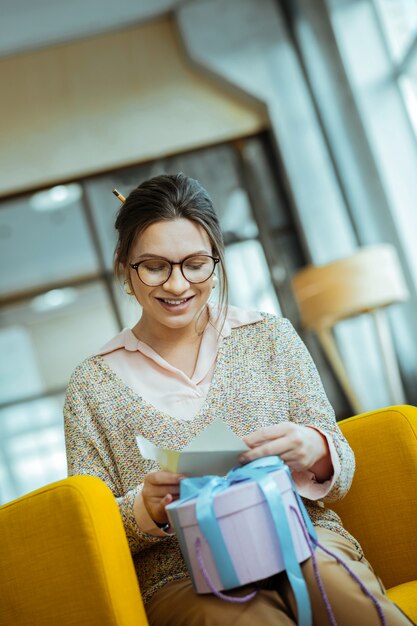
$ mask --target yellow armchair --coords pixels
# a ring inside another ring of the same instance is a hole
[[[361,414],[338,423],[356,455],[356,472],[350,491],[342,501],[332,504],[332,508],[340,515],[345,526],[361,543],[367,558],[388,590],[388,595],[413,621],[417,622],[417,407],[399,405]]]
[[[0,507],[0,626],[148,626],[132,560],[116,502],[109,488],[96,477],[76,476],[51,484]]]
[[[82,476],[66,479],[49,485],[0,507],[0,626],[146,626],[147,622],[133,565],[116,503],[110,491],[99,479]],[[361,541],[368,558],[389,590],[389,595],[412,620],[417,621],[417,408],[399,405],[357,416],[339,423],[355,451],[357,462],[357,471],[351,491],[346,498],[335,506],[346,526]]]

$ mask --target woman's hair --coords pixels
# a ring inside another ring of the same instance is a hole
[[[114,256],[114,268],[116,277],[120,280],[124,279],[126,266],[129,262],[131,248],[137,238],[147,227],[156,222],[173,220],[181,218],[187,219],[202,226],[210,239],[214,256],[219,258],[219,314],[224,313],[228,302],[228,283],[225,268],[224,242],[218,218],[208,193],[202,185],[196,180],[186,176],[182,172],[174,175],[159,175],[143,182],[130,193],[118,212],[115,223],[115,227],[118,232],[118,239]]]

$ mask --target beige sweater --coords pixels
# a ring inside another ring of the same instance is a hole
[[[206,400],[197,416],[192,421],[178,420],[161,412],[141,398],[117,376],[100,355],[87,359],[74,371],[68,388],[64,410],[66,443],[69,475],[86,474],[99,477],[109,486],[118,503],[135,565],[144,601],[148,601],[155,591],[168,582],[189,576],[175,536],[157,537],[141,531],[137,525],[133,510],[135,496],[141,489],[145,473],[159,469],[156,464],[141,457],[134,438],[139,433],[159,446],[180,450],[215,418],[222,418],[238,436],[243,436],[261,427],[288,420],[316,427],[331,437],[340,460],[341,472],[324,501],[333,501],[343,497],[349,488],[354,472],[354,455],[336,423],[333,411],[326,397],[316,369],[307,350],[288,320],[264,313],[262,321],[234,329],[220,345],[215,373]],[[336,531],[349,539],[362,556],[360,545],[342,526],[339,517],[320,502],[304,501],[314,524]]]

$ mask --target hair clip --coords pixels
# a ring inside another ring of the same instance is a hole
[[[113,188],[112,192],[123,204],[126,200],[126,198],[122,195],[119,192],[116,188]]]

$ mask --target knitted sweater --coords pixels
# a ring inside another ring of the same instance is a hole
[[[175,534],[161,537],[148,534],[138,529],[133,510],[135,497],[142,488],[145,474],[160,469],[156,463],[142,458],[134,439],[139,433],[159,446],[180,450],[216,418],[222,418],[240,438],[264,426],[289,421],[316,427],[331,437],[340,460],[341,472],[324,501],[333,501],[343,497],[350,487],[354,471],[353,453],[336,423],[333,411],[325,395],[318,373],[306,348],[288,320],[264,313],[261,321],[234,329],[220,344],[215,372],[206,400],[197,416],[191,421],[178,420],[159,411],[140,397],[118,377],[101,356],[90,357],[75,369],[68,386],[64,410],[66,444],[69,475],[85,474],[99,477],[109,486],[118,503],[145,604],[154,592],[168,582],[189,576]],[[337,532],[348,538],[362,557],[360,545],[343,527],[338,516],[321,502],[304,501],[314,524]]]

